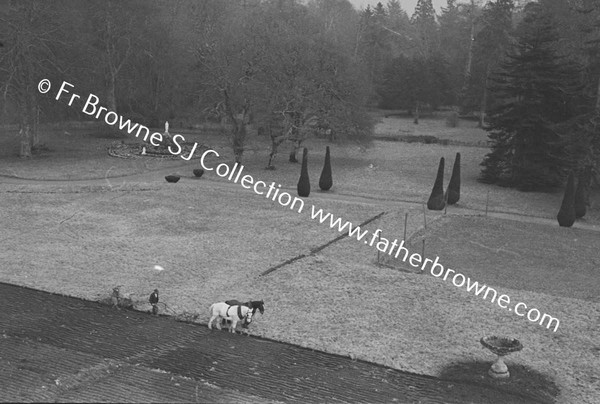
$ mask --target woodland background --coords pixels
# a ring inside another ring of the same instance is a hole
[[[166,120],[181,128],[209,121],[224,123],[236,160],[241,162],[249,125],[271,138],[273,154],[284,141],[294,144],[290,158],[293,162],[303,140],[312,135],[327,136],[331,140],[368,142],[374,125],[368,108],[400,109],[412,115],[416,125],[422,115],[445,107],[458,116],[475,118],[489,133],[491,150],[482,163],[481,181],[529,190],[545,190],[562,184],[569,172],[575,171],[589,187],[597,170],[600,153],[598,118],[600,111],[600,6],[596,0],[483,1],[448,1],[437,15],[430,0],[419,0],[412,16],[395,0],[357,11],[348,0],[292,0],[118,1],[106,0],[0,1],[0,117],[3,123],[18,125],[23,139],[20,155],[31,156],[41,145],[39,124],[93,119],[77,109],[38,93],[37,84],[44,77],[57,84],[64,80],[74,84],[79,94],[95,93],[109,110],[151,127],[161,127]]]

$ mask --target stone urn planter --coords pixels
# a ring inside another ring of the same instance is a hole
[[[503,357],[513,352],[517,352],[523,349],[523,345],[516,339],[508,337],[490,336],[482,337],[480,341],[482,345],[493,353],[497,355],[497,360],[491,367],[488,373],[492,378],[499,379],[509,378],[510,374],[506,365],[503,360]]]
[[[179,181],[180,177],[181,176],[173,175],[167,175],[165,178],[167,182],[171,183],[175,183]]]

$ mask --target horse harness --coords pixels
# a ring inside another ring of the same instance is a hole
[[[238,314],[239,319],[244,319],[245,315],[244,317],[241,310],[242,306],[243,305],[237,305],[238,307],[237,312],[237,316]],[[234,306],[232,306],[230,305],[227,310],[226,313],[227,317],[230,317],[229,313],[229,309]]]

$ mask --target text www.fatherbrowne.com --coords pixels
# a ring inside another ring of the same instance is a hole
[[[408,249],[404,247],[404,239],[399,245],[397,239],[390,243],[388,239],[381,237],[381,230],[377,229],[369,239],[367,230],[363,230],[358,226],[353,226],[351,222],[344,222],[341,217],[336,219],[331,213],[324,213],[322,209],[317,210],[313,204],[311,210],[311,219],[318,219],[321,224],[329,222],[329,226],[349,235],[371,246],[377,241],[376,248],[382,252],[398,258],[402,253],[402,260],[416,268],[420,267],[423,272],[431,262],[430,272],[433,276],[441,278],[445,281],[450,280],[457,287],[466,286],[467,291],[473,291],[476,296],[482,295],[483,299],[487,299],[492,291],[491,302],[496,301],[501,308],[513,311],[519,316],[525,317],[532,322],[538,322],[549,330],[554,324],[554,333],[559,328],[559,320],[534,308],[528,310],[527,304],[520,302],[511,307],[509,296],[502,294],[499,298],[496,290],[485,285],[481,285],[477,282],[471,282],[470,278],[449,268],[445,269],[439,262],[439,256],[433,261],[416,253],[410,254]],[[199,160],[204,170],[213,171],[219,176],[227,179],[237,184],[240,179],[240,185],[247,189],[253,189],[255,193],[277,202],[281,205],[301,213],[305,205],[303,200],[281,190],[281,184],[275,185],[274,181],[268,186],[264,181],[257,181],[250,175],[241,176],[245,167],[236,163],[232,168],[223,162],[215,167],[209,167],[205,165],[205,160],[209,155],[220,156],[216,151],[209,149],[204,152]],[[136,138],[143,134],[143,140],[157,147],[162,141],[162,134],[157,132],[150,134],[149,128],[124,119],[115,112],[99,105],[99,98],[93,94],[89,94],[81,112],[99,119],[102,114],[107,125],[118,125],[120,130],[126,130],[130,135],[136,130]],[[185,142],[183,135],[178,134],[172,137],[177,149],[168,148],[173,155],[178,155],[185,160],[191,159],[198,145],[196,142],[187,157],[182,155],[182,147],[177,141]],[[64,80],[54,99],[58,100],[63,95],[71,94],[68,104],[70,106],[81,96],[70,91],[74,86]],[[41,94],[49,93],[51,86],[49,79],[42,79],[37,86]]]
[[[397,238],[391,242],[387,239],[380,236],[382,230],[378,229],[368,237],[369,231],[361,229],[360,226],[353,226],[352,222],[344,221],[340,217],[336,219],[330,212],[324,213],[322,209],[316,209],[313,204],[311,214],[313,220],[318,219],[321,224],[326,223],[332,228],[336,228],[340,232],[347,232],[349,237],[354,237],[359,241],[363,240],[365,244],[372,246],[376,243],[376,248],[380,251],[396,258],[401,257],[403,262],[408,262],[411,266],[425,271],[427,266],[431,264],[429,270],[432,275],[445,281],[451,280],[452,284],[459,288],[465,286],[468,292],[472,292],[477,296],[481,296],[485,301],[490,295],[492,304],[495,300],[499,306],[531,321],[544,325],[549,329],[554,325],[554,333],[558,329],[560,322],[557,318],[553,317],[534,308],[529,309],[525,303],[521,302],[511,305],[510,296],[503,294],[499,296],[496,290],[484,284],[481,285],[477,282],[472,282],[470,278],[450,268],[445,268],[439,262],[438,255],[433,261],[428,258],[423,259],[421,255],[417,253],[410,254],[409,250],[404,245],[404,239],[399,244]]]

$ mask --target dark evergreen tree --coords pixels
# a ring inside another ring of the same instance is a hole
[[[387,109],[404,109],[408,111],[412,111],[416,104],[417,100],[423,101],[421,91],[428,83],[425,71],[426,64],[419,58],[410,58],[402,55],[389,62],[383,73],[381,83],[377,88],[377,92],[380,97],[379,107]]]
[[[553,126],[574,116],[574,102],[578,86],[578,72],[563,58],[556,54],[554,48],[559,35],[551,15],[543,10],[538,3],[529,3],[525,8],[525,15],[517,30],[517,46],[502,65],[502,70],[493,79],[493,90],[502,103],[492,111],[489,120],[489,136],[492,151],[484,157],[481,181],[515,187],[526,191],[541,190],[558,185],[563,177],[568,161],[563,140]]]
[[[373,15],[376,20],[376,23],[381,24],[385,23],[386,16],[387,14],[385,8],[381,2],[378,2],[375,7],[373,11]]]
[[[472,60],[470,71],[466,72],[465,83],[466,87],[462,95],[461,105],[463,112],[478,111],[480,116],[479,123],[480,128],[484,126],[489,107],[493,103],[494,95],[489,90],[490,75],[495,71],[510,45],[513,28],[513,15],[514,4],[513,0],[497,0],[486,3],[481,15],[477,20],[477,24],[473,23]],[[475,34],[475,25],[480,26]]]
[[[458,202],[460,198],[460,187],[461,181],[460,177],[461,173],[460,166],[461,155],[457,151],[452,173],[451,177],[446,193],[446,200],[448,205],[452,205]]]
[[[368,5],[366,9],[361,13],[360,22],[360,33],[358,45],[358,50],[365,61],[369,77],[367,78],[372,82],[376,82],[379,80],[383,67],[387,60],[389,54],[388,47],[389,32],[385,31],[382,25],[386,17],[385,10],[380,2],[374,10]]]
[[[330,158],[330,149],[328,145],[326,148],[326,152],[324,165],[322,171],[319,182],[319,186],[321,190],[326,191],[332,188],[333,183],[332,176],[332,172]]]
[[[587,180],[585,172],[581,172],[578,178],[577,185],[574,198],[574,202],[575,216],[577,219],[585,216],[587,210],[586,203]]]
[[[386,5],[389,25],[391,29],[397,30],[401,28],[411,22],[405,10],[403,10],[399,0],[388,0]]]
[[[567,27],[565,34],[566,39],[561,41],[564,53],[575,59],[583,60],[583,78],[584,88],[582,92],[589,110],[573,121],[572,125],[565,127],[564,135],[572,140],[572,148],[573,169],[586,171],[588,166],[593,165],[600,167],[600,2],[596,0],[583,0],[575,4],[553,0],[544,0],[543,3],[550,3],[559,8],[556,13],[564,19],[560,27]]]
[[[476,6],[474,7],[464,4],[457,5],[455,0],[447,0],[447,7],[441,9],[442,12],[439,18],[440,46],[440,51],[448,62],[447,71],[449,85],[450,105],[457,105],[461,90],[464,85],[465,75],[465,70],[470,70],[470,62],[469,57],[472,46],[471,32],[474,27],[473,21],[478,10]]]
[[[386,23],[385,25],[388,29],[388,40],[389,54],[390,58],[395,58],[402,54],[405,54],[414,50],[412,42],[413,32],[413,28],[410,23],[410,19],[405,10],[403,10],[399,0],[388,0],[386,8],[387,10]]]
[[[439,43],[438,26],[436,22],[436,15],[433,7],[432,0],[418,0],[414,12],[412,16],[411,21],[415,28],[418,36],[418,45],[420,54],[425,57],[437,52],[439,48]]]
[[[571,227],[576,220],[575,207],[575,186],[574,175],[572,171],[569,175],[563,199],[560,209],[557,215],[558,224],[562,227]]]
[[[428,210],[443,210],[446,203],[445,199],[443,186],[444,168],[445,161],[443,157],[440,160],[439,164],[436,178],[431,194],[427,203]]]
[[[299,196],[304,197],[308,197],[310,193],[310,183],[307,165],[308,148],[304,148],[303,151],[302,164],[300,177],[297,186],[297,191]]]
[[[434,108],[447,104],[452,101],[452,97],[447,68],[448,64],[442,54],[436,53],[426,57],[416,56],[409,58],[402,56],[394,59],[386,66],[381,83],[377,89],[380,99],[379,107],[393,109],[406,109],[414,113],[418,124],[418,109],[420,105],[427,104]]]

